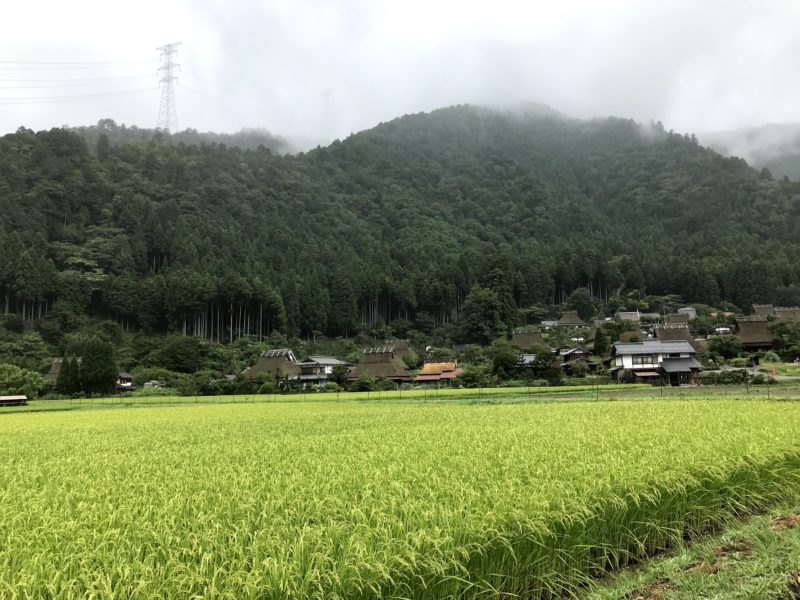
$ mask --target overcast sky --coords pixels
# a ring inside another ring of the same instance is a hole
[[[25,126],[36,130],[55,126],[93,124],[103,117],[143,127],[155,127],[159,103],[157,46],[180,41],[175,93],[179,128],[233,132],[243,127],[264,127],[275,133],[324,140],[347,135],[401,115],[459,103],[505,104],[539,102],[576,117],[617,115],[644,121],[657,120],[679,131],[704,132],[777,122],[800,122],[800,34],[800,3],[795,0],[588,1],[354,0],[32,0],[5,3],[0,24],[0,134]]]

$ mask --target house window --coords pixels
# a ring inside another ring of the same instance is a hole
[[[656,364],[656,359],[655,355],[632,355],[632,362],[633,366],[651,365]]]
[[[668,356],[670,358],[680,358],[682,354],[678,353],[669,353]]]

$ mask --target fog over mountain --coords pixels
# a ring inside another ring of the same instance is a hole
[[[463,103],[493,105],[538,101],[577,118],[619,116],[644,122],[657,121],[679,132],[725,131],[771,123],[800,123],[800,76],[794,64],[800,48],[795,25],[800,19],[800,4],[787,0],[765,2],[729,1],[642,3],[633,1],[552,3],[500,0],[490,3],[448,0],[389,0],[378,3],[361,0],[244,1],[176,0],[165,2],[109,3],[91,0],[66,3],[45,0],[6,6],[0,29],[0,132],[11,132],[22,126],[37,130],[63,125],[87,127],[107,117],[129,127],[154,128],[160,103],[158,47],[177,41],[175,94],[178,128],[232,133],[249,127],[300,140],[305,148],[343,137],[398,116]]]
[[[736,130],[702,134],[699,137],[700,142],[726,155],[737,156],[745,159],[752,165],[759,168],[768,168],[775,176],[785,176],[800,181],[800,123],[790,123],[788,124],[771,124],[758,127],[741,128]]]

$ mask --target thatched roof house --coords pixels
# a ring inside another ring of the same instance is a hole
[[[549,347],[542,336],[541,332],[533,329],[523,329],[519,328],[514,330],[512,334],[511,345],[515,346],[522,350],[529,350],[535,346],[540,346],[545,348]]]
[[[348,374],[348,380],[354,381],[367,372],[378,378],[384,378],[396,383],[413,381],[405,364],[394,346],[382,346],[384,347],[368,348],[364,350],[360,361]]]
[[[245,369],[240,374],[245,377],[254,378],[263,373],[269,373],[279,379],[288,378],[296,378],[300,373],[300,368],[297,360],[291,349],[276,349],[263,352],[256,363],[252,366]]]
[[[800,322],[800,307],[795,306],[793,307],[774,307],[774,313],[777,321],[790,322]]]
[[[769,329],[769,323],[766,317],[753,316],[749,317],[740,318],[736,320],[737,336],[739,337],[742,348],[749,351],[766,350],[772,349],[772,344],[774,336]]]
[[[687,325],[683,324],[672,323],[654,327],[654,334],[656,338],[662,341],[674,341],[683,340],[690,343],[697,353],[707,350],[707,343],[703,340],[696,340],[692,335]]]
[[[565,311],[562,315],[559,321],[559,325],[564,326],[576,326],[585,325],[585,321],[578,316],[577,311],[573,310],[571,311]]]
[[[418,376],[414,378],[414,383],[429,383],[448,382],[463,373],[463,369],[457,366],[457,363],[454,359],[449,361],[433,362],[425,363]]]
[[[690,315],[683,313],[677,313],[675,314],[670,314],[666,315],[666,322],[672,324],[688,324],[690,320]]]

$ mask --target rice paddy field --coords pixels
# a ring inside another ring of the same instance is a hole
[[[661,399],[646,401],[487,404],[330,402],[197,405],[0,414],[0,598],[509,598],[547,598],[581,591],[598,575],[736,517],[797,496],[800,486],[800,403],[734,399],[698,400]]]

